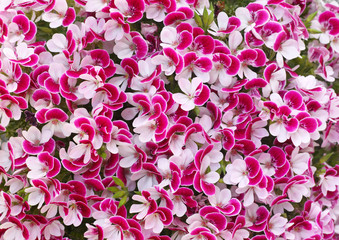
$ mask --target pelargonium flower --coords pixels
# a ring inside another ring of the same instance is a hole
[[[191,77],[193,72],[197,77],[198,77],[202,79],[203,82],[208,82],[209,80],[209,72],[212,68],[212,62],[209,58],[205,57],[198,57],[198,55],[194,52],[190,52],[186,54],[185,54],[183,58],[184,58],[184,67],[180,74],[177,74],[175,78],[178,80],[178,79],[183,78],[187,79]]]
[[[26,226],[20,222],[20,220],[15,217],[11,216],[10,215],[8,219],[9,221],[4,223],[0,225],[0,229],[5,229],[3,236],[5,238],[10,240],[19,239],[23,239],[21,240],[28,239],[30,235],[28,230]]]
[[[217,36],[222,36],[226,34],[230,33],[237,29],[241,24],[241,22],[239,18],[233,16],[229,17],[228,16],[225,12],[220,12],[217,17],[217,24],[214,22],[211,24],[209,32],[214,35]]]
[[[23,14],[19,14],[15,16],[14,16],[11,22],[8,26],[8,32],[9,42],[13,43],[16,42],[20,43],[24,40],[27,41],[31,41],[35,36],[37,32],[37,28],[35,24],[31,21]]]
[[[64,27],[69,25],[75,21],[76,15],[74,8],[69,8],[67,4],[66,0],[55,0],[55,4],[53,9],[52,9],[48,12],[43,13],[42,18],[45,21],[51,23],[48,25],[52,28],[56,28],[62,25]],[[51,12],[51,10],[57,12],[55,13]]]
[[[256,73],[249,68],[248,69],[248,65],[252,66],[257,67],[263,66],[266,62],[266,56],[264,52],[260,49],[246,49],[242,51],[241,51],[238,56],[237,56],[240,61],[240,68],[238,74],[241,78],[244,76],[250,79],[257,78],[257,73]]]
[[[286,58],[287,60],[291,60],[299,56],[300,54],[300,50],[299,45],[297,41],[288,37],[285,31],[280,32],[277,37],[273,46],[273,50],[277,52],[277,55],[276,55],[278,66],[282,68],[284,66],[284,62],[283,58]]]
[[[27,157],[26,162],[27,166],[30,170],[27,175],[28,178],[35,179],[41,178],[46,176],[51,178],[55,176],[59,173],[61,166],[59,160],[53,157],[47,152],[40,152],[37,157]]]
[[[240,68],[240,62],[238,58],[234,56],[233,55],[220,53],[221,54],[214,54],[213,57],[213,63],[214,67],[210,72],[210,79],[209,83],[213,83],[218,80],[222,85],[222,86],[227,87],[232,83],[232,76],[236,75],[238,72]]]
[[[210,92],[207,86],[203,84],[201,79],[197,77],[193,78],[191,82],[188,80],[184,78],[180,78],[178,82],[180,89],[186,94],[178,93],[173,94],[173,98],[177,103],[181,104],[181,108],[186,111],[189,111],[193,109],[196,105],[200,106],[202,105],[208,100]]]
[[[165,26],[162,30],[160,34],[161,46],[164,48],[168,48],[168,47],[177,49],[178,50],[184,50],[191,45],[191,44],[193,40],[192,30],[190,25],[181,25],[176,28],[168,26]]]
[[[240,19],[241,23],[241,25],[239,28],[240,30],[245,29],[245,33],[253,29],[253,27],[259,27],[263,25],[270,19],[270,15],[267,9],[262,5],[258,3],[250,3],[246,8],[242,7],[237,8],[236,13],[235,11],[236,16]]]
[[[319,38],[320,43],[324,44],[328,44],[333,36],[336,36],[339,32],[339,20],[333,12],[329,11],[325,11],[318,15],[318,21],[312,21],[311,25],[312,29],[318,30],[319,31],[323,33],[318,34],[314,34],[315,37]]]
[[[138,58],[142,58],[145,57],[148,52],[148,47],[147,43],[139,33],[135,32],[130,32],[130,34],[125,34],[123,38],[120,41],[119,39],[113,49],[114,53],[121,59],[128,58],[132,56],[135,53]]]
[[[52,152],[54,149],[55,141],[50,137],[52,137],[52,133],[50,130],[46,130],[41,132],[37,127],[33,126],[32,126],[27,130],[29,131],[23,131],[22,133],[25,139],[23,142],[23,147],[24,151],[30,154],[37,154],[43,151],[44,150],[48,152]]]

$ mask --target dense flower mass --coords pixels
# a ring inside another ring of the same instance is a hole
[[[302,240],[339,239],[339,65],[339,4],[312,0],[258,0],[235,9],[233,17],[224,12],[230,7],[219,1],[188,0],[0,0],[0,240],[54,240],[58,239],[123,240]]]

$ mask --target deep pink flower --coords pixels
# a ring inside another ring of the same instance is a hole
[[[183,59],[180,54],[179,54],[174,50],[171,48],[164,48],[163,51],[163,55],[156,55],[156,56],[152,58],[152,63],[159,65],[160,63],[162,70],[166,73],[164,74],[168,76],[174,73],[180,73],[183,68]]]
[[[42,132],[34,126],[33,126],[28,129],[28,131],[24,131],[22,132],[25,139],[23,142],[23,147],[24,151],[30,154],[37,154],[43,151],[51,152],[54,150],[55,142],[51,137],[52,137],[52,133],[50,130],[46,130]]]
[[[193,109],[196,105],[199,106],[203,105],[208,99],[209,97],[210,92],[208,87],[207,86],[203,84],[201,79],[197,77],[192,79],[192,82],[184,78],[180,78],[178,81],[180,89],[186,94],[178,93],[173,94],[173,98],[177,103],[181,104],[181,108],[186,111],[189,111]]]
[[[234,56],[233,55],[220,53],[221,54],[214,54],[213,57],[213,63],[214,67],[210,72],[210,83],[213,83],[218,80],[222,85],[222,86],[227,87],[232,83],[232,76],[236,75],[238,72],[240,68],[240,62],[238,58]]]
[[[49,203],[51,200],[51,194],[48,189],[48,187],[45,182],[39,179],[35,179],[31,181],[33,186],[25,189],[25,192],[29,194],[28,199],[28,204],[32,206],[38,205],[38,209],[40,209],[41,208],[43,204],[49,204]]]
[[[265,65],[266,61],[267,61],[265,53],[260,49],[255,48],[257,49],[246,49],[240,52],[240,53],[237,57],[240,61],[240,68],[238,74],[241,78],[244,76],[250,79],[257,78],[257,73],[256,73],[249,68],[248,69],[248,65],[255,67],[259,67]]]
[[[218,36],[222,36],[226,34],[230,33],[236,30],[241,24],[241,22],[239,18],[233,16],[229,17],[228,16],[225,12],[220,12],[217,17],[217,25],[213,22],[210,28],[213,31],[208,31],[212,34]]]
[[[30,170],[27,175],[27,177],[33,179],[37,179],[46,176],[50,178],[54,177],[55,176],[59,173],[61,166],[59,160],[53,157],[47,152],[40,152],[37,157],[27,157],[26,162],[27,166]]]
[[[113,49],[114,53],[121,59],[133,57],[131,56],[135,54],[136,57],[140,59],[144,58],[147,55],[148,51],[148,46],[146,41],[145,40],[139,33],[135,32],[131,32],[130,34],[125,34],[123,38],[117,42]]]
[[[245,29],[245,33],[251,30],[255,27],[259,27],[263,25],[269,21],[270,17],[270,15],[267,9],[262,5],[258,3],[250,3],[246,8],[242,7],[237,8],[236,13],[235,11],[236,16],[240,19],[241,23],[241,25],[239,28],[240,30]]]
[[[138,1],[140,0],[117,0],[119,1],[115,1],[114,4],[121,13],[126,17],[127,17],[127,21],[130,23],[133,23],[139,21],[142,17],[145,10],[145,4],[144,0]]]
[[[11,216],[9,216],[8,221],[0,225],[0,229],[4,229],[2,237],[3,237],[7,239],[17,239],[19,238],[28,240],[30,235],[26,226],[20,222],[20,220],[15,217]]]
[[[190,52],[186,54],[184,56],[184,67],[180,74],[176,75],[176,79],[184,78],[187,79],[191,77],[193,72],[197,77],[198,77],[202,79],[204,83],[209,81],[209,72],[212,68],[212,62],[209,58],[205,57],[198,57],[198,55],[194,52]]]
[[[55,4],[52,10],[53,10],[57,13],[54,13],[50,11],[43,14],[42,17],[43,20],[50,23],[49,27],[53,28],[56,28],[62,25],[64,27],[68,26],[73,23],[76,17],[76,13],[74,9],[75,8],[68,8],[68,6],[66,0],[55,0]]]
[[[152,19],[157,22],[162,22],[165,18],[165,13],[169,13],[175,10],[176,10],[176,2],[173,0],[151,0],[147,2],[149,2],[149,5],[146,6],[146,11],[145,9],[146,15],[146,16],[148,19]]]
[[[183,7],[177,8],[176,11],[169,12],[166,16],[163,22],[165,26],[170,26],[170,25],[174,26],[181,25],[179,24],[185,21],[183,20],[186,20],[191,19],[194,15],[194,13],[192,9],[188,7],[184,6]],[[175,5],[173,4],[171,4],[171,7]],[[175,9],[170,9],[173,10]]]

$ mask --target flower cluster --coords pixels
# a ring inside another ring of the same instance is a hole
[[[0,0],[0,11],[0,240],[52,240],[57,239],[120,240],[227,240],[338,239],[339,235],[339,97],[336,92],[339,75],[339,5],[317,1],[279,0],[258,0],[235,10],[235,16],[228,16],[217,4],[204,0]]]

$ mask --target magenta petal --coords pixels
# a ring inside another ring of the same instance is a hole
[[[172,12],[168,14],[167,15],[164,20],[164,25],[167,26],[172,24],[178,21],[178,20],[182,20],[186,19],[186,15],[182,12],[175,11],[177,12]]]
[[[297,109],[302,105],[303,101],[303,99],[300,93],[294,90],[287,92],[284,96],[284,100],[287,105],[292,108]]]
[[[50,178],[54,177],[60,172],[61,166],[61,165],[58,159],[54,158],[54,165],[52,170],[51,168],[47,174],[45,175]]]
[[[196,50],[200,51],[204,54],[209,54],[213,53],[215,45],[214,43],[214,39],[210,36],[206,35],[199,35],[201,36],[197,36],[194,41],[197,49]]]
[[[299,126],[299,122],[296,118],[292,118],[292,119],[285,121],[284,120],[284,125],[287,131],[289,132],[293,132],[297,130]]]
[[[46,112],[45,117],[47,121],[54,119],[56,119],[62,122],[64,122],[68,119],[68,115],[62,110],[58,108],[53,108],[55,109],[51,109]]]
[[[258,11],[255,13],[256,21],[255,19],[256,26],[261,26],[267,22],[269,20],[270,16],[268,11],[264,9]]]
[[[67,169],[69,171],[74,172],[79,171],[77,170],[81,169],[81,166],[77,166],[73,164],[73,163],[68,160],[64,159],[63,161],[62,159],[62,164],[66,170]]]
[[[23,150],[29,154],[37,154],[43,151],[43,146],[36,146],[29,142],[30,141],[24,140],[23,145]]]
[[[37,31],[37,29],[36,25],[32,22],[31,21],[29,22],[30,28],[29,33],[28,31],[25,35],[25,38],[23,38],[27,41],[29,41],[33,39],[34,38]]]
[[[18,82],[17,89],[16,88],[15,93],[20,93],[24,92],[29,88],[30,82],[30,78],[28,74],[24,73],[23,73],[20,78]]]
[[[15,16],[12,20],[12,22],[16,23],[23,32],[25,34],[29,31],[30,27],[30,22],[28,18],[24,15],[23,14],[19,14]]]
[[[241,210],[242,206],[241,202],[237,199],[236,198],[232,198],[228,203],[225,209],[225,215],[230,216],[234,216],[239,214]],[[232,211],[228,211],[227,209],[231,209],[229,208],[232,207]]]
[[[180,37],[179,40],[180,42],[177,47],[178,50],[184,50],[189,46],[190,46],[193,40],[193,37],[191,33],[187,31],[184,31],[180,33]]]
[[[319,15],[318,20],[320,23],[324,23],[328,22],[329,19],[337,17],[336,16],[333,12],[329,11],[325,11],[323,12]]]
[[[201,180],[201,187],[205,194],[210,196],[211,195],[215,194],[215,188],[214,184],[208,183],[204,181]]]
[[[264,230],[266,226],[266,222],[259,224],[255,224],[247,228],[254,232],[260,232]],[[268,238],[263,238],[266,239]]]
[[[260,78],[255,78],[249,81],[245,84],[245,89],[258,88],[262,88],[266,86],[268,84],[264,79]]]
[[[284,165],[276,169],[276,171],[274,175],[275,177],[280,178],[286,175],[290,168],[290,165],[288,161],[286,161]]]
[[[173,172],[172,175],[171,187],[173,191],[173,192],[177,191],[181,183],[180,178],[180,176],[178,172]]]
[[[315,118],[308,117],[306,118],[305,118],[301,120],[300,121],[300,127],[304,128],[305,129],[310,133],[312,133],[316,130],[318,126],[317,121]]]
[[[240,62],[249,61],[254,61],[257,57],[257,52],[253,49],[244,49],[246,50],[242,50],[238,56],[237,56],[240,61]]]
[[[97,65],[102,67],[105,68],[110,64],[110,59],[109,55],[107,51],[102,49],[95,49],[90,52],[90,55],[94,62],[94,65]]]
[[[257,159],[256,159],[252,157],[246,157],[245,162],[246,162],[246,166],[249,173],[248,176],[251,178],[256,177],[254,176],[258,176],[257,175],[261,169],[260,165]]]
[[[261,206],[257,209],[256,214],[257,214],[256,217],[256,224],[261,224],[265,222],[268,218],[270,214],[266,207],[262,206]]]
[[[120,216],[114,216],[110,218],[109,221],[114,224],[117,225],[119,225],[123,230],[127,230],[129,227],[128,223],[126,219]]]
[[[136,46],[136,55],[138,58],[142,58],[145,57],[148,51],[148,46],[146,42],[142,37],[138,36],[137,36],[135,37],[134,37],[132,41],[133,41],[133,42]]]
[[[259,49],[255,49],[255,50],[257,53],[257,57],[254,63],[254,66],[257,67],[264,66],[266,62],[267,59],[265,54],[263,50]]]
[[[163,49],[163,51],[164,55],[171,59],[174,63],[176,65],[178,64],[180,60],[179,59],[178,53],[173,49],[171,48],[167,48]]]
[[[72,23],[73,23],[76,17],[76,13],[74,9],[75,8],[69,7],[71,8],[68,8],[64,18],[62,24],[64,27],[68,26]]]
[[[223,147],[227,150],[231,150],[233,147],[235,143],[234,135],[232,131],[233,130],[228,129],[224,129],[222,130],[223,138]]]
[[[231,64],[228,65],[226,73],[229,75],[233,76],[237,74],[240,68],[240,62],[238,58],[232,55],[228,55],[228,56],[231,60]]]
[[[284,165],[286,161],[286,157],[285,153],[281,148],[274,146],[270,148],[268,152],[271,156],[272,158],[272,162],[276,167],[280,167]]]
[[[329,23],[331,27],[331,31],[330,29],[329,34],[333,35],[334,36],[338,34],[339,32],[339,19],[337,18],[332,18],[328,20]]]
[[[52,78],[47,78],[44,83],[47,90],[48,90],[53,93],[59,93],[59,84],[55,82]]]
[[[259,173],[254,177],[253,178],[249,178],[249,185],[253,185],[252,186],[259,184],[264,176],[262,171],[260,168],[261,172],[260,170]]]
[[[226,225],[227,225],[227,221],[225,216],[219,213],[210,213],[206,215],[205,218],[211,222],[212,222],[212,224],[216,226],[220,231],[225,229]]]
[[[209,98],[210,94],[210,88],[205,85],[203,85],[202,89],[198,96],[195,97],[194,102],[196,105],[200,106],[204,104]]]
[[[199,173],[195,173],[193,183],[194,189],[199,192],[200,192],[202,191],[201,186],[201,180],[200,175]]]
[[[200,68],[202,72],[209,72],[212,68],[213,65],[211,60],[209,58],[205,57],[201,57],[195,61],[195,65]],[[185,57],[187,55],[186,53]],[[185,63],[186,65],[186,62]]]
[[[76,202],[77,208],[77,210],[78,208],[80,212],[83,216],[83,217],[87,218],[91,216],[91,210],[87,205],[87,204],[80,201],[78,201]]]
[[[55,147],[55,142],[53,138],[51,138],[48,142],[43,145],[44,149],[43,150],[48,152],[50,153],[54,151]]]
[[[287,35],[285,31],[281,31],[283,32],[279,33],[276,39],[273,47],[274,51],[276,51],[276,53],[279,49],[283,41],[286,39]]]

